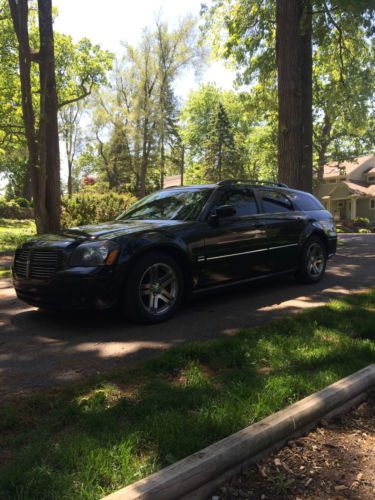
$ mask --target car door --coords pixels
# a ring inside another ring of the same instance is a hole
[[[272,268],[272,272],[280,272],[297,268],[300,249],[301,235],[305,227],[306,221],[300,212],[295,212],[293,203],[286,194],[277,190],[263,188],[258,191],[258,194],[263,214],[262,219],[267,233],[271,263]]]
[[[259,208],[253,190],[244,188],[221,189],[211,209],[212,214],[217,206],[231,205],[237,210],[234,216],[218,219],[214,225],[207,220],[204,262],[202,266],[202,285],[227,282],[266,274],[270,272],[267,245],[267,236],[265,226],[259,215]]]

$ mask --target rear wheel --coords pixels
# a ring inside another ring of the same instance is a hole
[[[297,278],[304,283],[313,283],[321,280],[325,271],[327,260],[327,253],[325,244],[320,238],[313,236],[308,239],[303,247],[300,259],[300,265],[297,274]]]
[[[179,266],[173,258],[166,254],[160,252],[145,255],[135,262],[130,271],[125,290],[125,296],[122,306],[129,317],[135,321],[145,323],[158,323],[166,320],[172,316],[179,306],[181,302],[183,294],[183,276]]]

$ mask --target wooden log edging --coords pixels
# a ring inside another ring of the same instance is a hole
[[[262,457],[285,444],[289,439],[303,434],[313,428],[321,419],[342,413],[365,399],[368,391],[375,387],[375,363],[299,401],[280,411],[169,466],[139,481],[108,495],[104,500],[172,500],[186,498],[199,500],[204,499],[221,484],[237,473],[245,466],[258,460]]]

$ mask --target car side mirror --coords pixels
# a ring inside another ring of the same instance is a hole
[[[232,205],[223,205],[216,208],[215,211],[210,214],[208,221],[213,224],[217,223],[219,219],[230,217],[235,215],[236,213],[236,208]]]
[[[236,213],[236,208],[232,205],[223,205],[216,208],[216,214],[218,218],[224,218],[234,216]]]

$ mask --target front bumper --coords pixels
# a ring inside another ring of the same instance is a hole
[[[119,283],[116,277],[115,269],[91,268],[85,268],[73,268],[57,272],[52,279],[47,282],[17,278],[13,273],[13,282],[18,298],[30,305],[47,309],[103,309],[111,307],[117,302],[118,298]]]
[[[328,258],[332,257],[336,252],[337,246],[337,236],[333,236],[335,237],[328,237]]]

